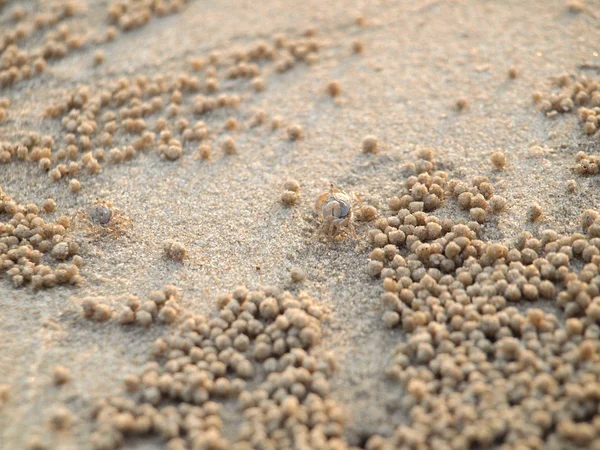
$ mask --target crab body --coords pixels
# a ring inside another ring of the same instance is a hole
[[[330,240],[337,236],[344,228],[348,228],[352,232],[354,237],[357,237],[353,226],[354,216],[352,209],[351,196],[344,191],[336,188],[332,185],[330,191],[323,194],[317,199],[315,206],[318,215],[323,221],[320,231],[321,234],[326,234]]]
[[[96,234],[104,232],[109,232],[116,236],[127,229],[128,226],[131,225],[131,220],[123,216],[120,210],[114,208],[112,202],[108,201],[97,201],[86,210],[81,210],[75,213],[73,217],[74,221],[80,223],[87,230],[89,234]]]

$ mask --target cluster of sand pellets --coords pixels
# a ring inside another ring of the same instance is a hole
[[[8,108],[10,107],[11,103],[10,99],[5,97],[1,97],[0,100],[0,122],[3,122],[7,120],[8,116]]]
[[[404,194],[391,200],[392,217],[378,219],[369,236],[375,247],[370,256],[369,271],[383,280],[382,301],[387,310],[382,318],[387,327],[400,327],[409,337],[395,348],[388,371],[389,375],[403,390],[402,408],[410,421],[398,427],[391,438],[373,436],[367,444],[367,449],[410,448],[466,449],[471,448],[532,449],[599,448],[600,364],[597,354],[600,331],[600,219],[596,210],[585,210],[581,217],[582,232],[559,236],[554,230],[542,230],[537,237],[524,231],[513,245],[487,241],[481,229],[487,214],[501,212],[507,202],[494,194],[491,184],[482,177],[476,177],[471,185],[449,178],[445,172],[436,172],[430,151],[422,151],[415,167],[417,175],[408,179]],[[456,198],[462,208],[470,208],[471,221],[453,220],[425,213],[438,207],[447,198]],[[539,301],[546,301],[548,306],[542,311]]]
[[[376,153],[379,151],[377,138],[375,136],[369,135],[364,138],[362,142],[362,151],[365,153]]]
[[[584,75],[577,75],[563,74],[554,79],[555,91],[545,96],[539,91],[533,92],[533,98],[542,112],[549,116],[565,113],[575,113],[586,135],[598,137],[598,132],[600,116],[600,83],[596,80],[590,79]],[[598,155],[590,155],[584,152],[579,152],[575,157],[575,163],[572,167],[573,171],[580,175],[594,175],[598,173],[599,167]]]
[[[30,283],[33,289],[48,288],[63,284],[80,284],[79,268],[83,263],[83,259],[79,256],[80,246],[70,235],[71,220],[65,216],[60,216],[54,221],[46,221],[42,215],[54,213],[57,204],[51,198],[44,201],[41,207],[35,204],[20,205],[0,189],[0,217],[9,219],[0,223],[0,272],[6,274],[16,288]]]
[[[575,158],[576,163],[573,165],[572,169],[577,173],[581,175],[594,175],[598,173],[600,168],[600,155],[591,155],[584,152],[578,152]]]
[[[449,178],[447,173],[437,170],[432,150],[421,150],[403,190],[388,203],[393,216],[378,219],[368,237],[376,248],[370,253],[369,272],[383,279],[384,324],[407,332],[409,338],[395,349],[387,372],[404,392],[401,408],[410,420],[396,429],[392,436],[371,436],[366,444],[366,449],[417,448],[465,449],[470,448],[594,448],[600,444],[597,427],[600,385],[597,342],[600,337],[600,214],[588,209],[581,216],[582,232],[563,237],[551,230],[543,230],[538,237],[522,232],[514,246],[485,241],[482,228],[491,214],[500,214],[507,204],[485,177],[475,177],[471,184]],[[345,448],[342,408],[329,397],[328,379],[333,373],[334,361],[313,356],[313,347],[319,343],[321,311],[304,293],[296,297],[273,288],[250,292],[243,287],[219,298],[219,313],[207,318],[184,310],[179,306],[180,292],[171,285],[163,290],[151,293],[143,303],[133,295],[114,300],[82,298],[82,315],[93,320],[148,326],[154,321],[177,325],[152,345],[152,361],[139,372],[124,376],[126,395],[102,399],[95,408],[96,432],[91,439],[97,449],[114,449],[136,436],[159,436],[172,448]],[[234,443],[223,436],[223,403],[235,399],[243,418]],[[469,220],[453,220],[433,215],[449,198],[469,213]],[[58,409],[51,417],[54,428],[65,428],[72,419],[67,410]],[[555,313],[539,310],[539,299],[555,303]],[[375,217],[374,207],[362,206],[369,220]],[[285,183],[290,193],[297,183]],[[522,301],[534,305],[524,310]]]
[[[583,128],[584,132],[588,135],[596,135],[598,128],[600,116],[600,82],[590,79],[584,75],[577,75],[563,74],[553,80],[555,88],[551,93],[545,95],[536,90],[532,95],[540,110],[549,116],[559,114],[575,112]]]
[[[592,209],[581,211],[581,231],[563,236],[548,228],[537,233],[522,232],[513,243],[491,241],[485,236],[508,206],[488,177],[478,176],[466,183],[437,168],[433,150],[421,149],[415,162],[404,166],[411,172],[384,212],[366,204],[357,208],[356,219],[374,226],[360,238],[373,246],[365,271],[382,282],[382,321],[398,344],[387,358],[387,374],[402,400],[390,416],[391,434],[369,434],[359,446],[368,450],[423,449],[600,449],[600,214]],[[148,70],[148,75],[114,68],[101,46],[168,15],[186,12],[190,0],[111,0],[102,3],[102,25],[88,26],[85,1],[69,0],[41,1],[36,6],[0,0],[3,10],[0,49],[0,126],[18,127],[18,132],[0,142],[0,170],[22,163],[57,184],[50,187],[94,196],[84,188],[90,177],[143,155],[176,168],[189,158],[200,160],[192,167],[201,169],[216,158],[237,159],[246,150],[244,133],[279,133],[289,148],[311,138],[312,125],[252,108],[279,75],[283,81],[295,67],[319,64],[327,42],[314,27],[295,37],[279,34],[255,40],[248,47],[193,54]],[[218,309],[204,316],[182,306],[182,292],[171,284],[145,295],[94,296],[87,292],[74,300],[85,320],[133,328],[145,336],[165,332],[148,350],[148,361],[139,369],[123,375],[121,393],[100,399],[93,407],[91,436],[85,442],[99,450],[111,450],[153,439],[170,450],[199,449],[350,449],[348,416],[329,390],[337,366],[333,357],[320,351],[324,313],[317,299],[267,286],[251,292],[243,286],[217,298]],[[133,225],[111,202],[99,200],[67,217],[52,198],[22,205],[0,189],[0,273],[16,288],[38,289],[83,284],[81,247],[94,236],[115,237]],[[11,90],[35,76],[51,78],[54,63],[76,52],[89,50],[95,73],[87,85],[72,84],[41,113],[43,128],[60,129],[54,134],[22,130]],[[589,78],[566,74],[555,79],[552,93],[533,92],[533,100],[548,117],[575,112],[586,135],[599,136],[600,84]],[[58,403],[48,406],[49,433],[31,435],[30,449],[48,449],[47,436],[58,441],[76,421],[86,420],[80,410]],[[287,179],[274,199],[287,207],[309,210],[309,181]],[[344,105],[356,88],[344,73],[344,83],[329,77],[317,87],[334,105]],[[388,142],[387,130],[366,129],[356,147],[374,161]],[[161,249],[170,266],[178,267],[188,256],[185,244],[168,238]],[[579,152],[572,170],[581,175],[596,175],[600,168],[600,156]],[[293,266],[287,274],[294,290],[314,282],[301,266]],[[74,376],[66,367],[53,365],[51,376],[53,386],[68,385]],[[538,228],[544,211],[535,203],[528,210],[529,227]],[[490,156],[495,171],[507,169],[506,155],[499,150]],[[364,42],[355,37],[345,53],[363,54]],[[9,399],[12,386],[0,383],[0,407]],[[468,99],[457,98],[454,110],[470,113]],[[517,84],[523,77],[511,66],[507,76]],[[570,2],[570,11],[583,12],[580,2]],[[363,28],[367,21],[361,16],[355,23]],[[344,232],[338,239],[352,239]]]
[[[139,152],[156,151],[160,157],[170,161],[179,160],[196,142],[196,159],[210,159],[215,142],[224,155],[235,155],[239,150],[234,135],[265,123],[266,115],[264,111],[257,111],[248,124],[241,124],[240,120],[249,113],[245,109],[239,110],[245,97],[264,90],[264,78],[269,74],[288,70],[298,63],[315,61],[322,43],[313,36],[314,30],[306,38],[292,39],[277,34],[272,44],[262,40],[245,50],[235,50],[229,56],[214,52],[204,58],[196,57],[190,59],[188,70],[166,75],[120,77],[101,86],[79,85],[61,100],[56,101],[43,112],[47,120],[60,120],[63,131],[60,142],[49,137],[41,139],[35,131],[24,137],[24,142],[1,143],[0,164],[21,161],[34,162],[54,181],[68,179],[71,192],[79,192],[82,184],[78,177],[97,174],[108,164],[119,164],[135,157]],[[251,79],[251,83],[240,81],[234,81],[242,94],[221,92],[220,83],[236,78]],[[286,138],[293,141],[303,138],[303,130],[299,124],[290,124],[286,130]],[[6,119],[10,100],[3,97],[0,101],[0,122]],[[282,118],[274,117],[271,129],[278,129],[283,123]],[[223,111],[227,116],[223,123],[217,111]],[[127,144],[118,146],[112,145],[116,141]]]
[[[55,59],[62,59],[70,52],[85,46],[88,41],[88,37],[84,32],[73,32],[65,21],[74,17],[81,10],[79,1],[69,0],[62,0],[47,5],[39,9],[34,13],[17,4],[12,8],[10,16],[12,23],[0,33],[0,87],[5,88],[30,78],[45,71],[48,61]],[[34,47],[27,45],[31,42],[37,43]],[[43,35],[40,43],[40,35]]]
[[[90,320],[101,322],[112,320],[124,325],[134,323],[146,327],[155,322],[170,324],[175,322],[181,314],[181,309],[179,302],[181,295],[179,291],[175,286],[167,285],[160,291],[152,291],[145,302],[140,302],[138,296],[132,294],[122,296],[112,299],[104,297],[87,297],[77,300],[80,302],[84,317]]]
[[[53,2],[41,2],[41,6],[32,10],[28,5],[24,6],[17,4],[11,8],[9,26],[0,35],[0,87],[8,87],[44,72],[49,62],[65,58],[71,52],[87,47],[93,47],[115,39],[118,35],[118,30],[129,31],[147,24],[153,18],[181,12],[188,0],[112,0],[106,8],[106,19],[112,26],[86,29],[78,26],[77,19],[84,17],[87,7],[86,3],[78,0],[58,0]],[[97,50],[94,55],[94,64],[98,65],[104,62],[103,50]]]
[[[164,248],[166,256],[171,259],[175,261],[181,262],[186,257],[187,253],[185,246],[181,243],[174,240],[170,239],[165,242]]]
[[[294,179],[287,179],[283,186],[283,191],[281,195],[281,202],[283,205],[290,206],[295,205],[299,201],[300,195],[300,184]]]
[[[320,342],[322,310],[306,293],[295,296],[273,287],[252,291],[240,286],[230,294],[221,295],[217,301],[219,309],[209,317],[185,311],[175,318],[175,326],[151,346],[151,360],[138,372],[124,376],[124,394],[103,399],[94,408],[96,430],[91,439],[96,448],[107,450],[117,448],[136,436],[159,436],[170,449],[222,449],[347,448],[342,438],[344,415],[340,406],[329,397],[329,380],[335,368],[335,361],[328,355],[317,357],[312,349]],[[234,443],[223,436],[223,419],[221,412],[224,403],[235,401],[240,422]],[[157,317],[181,294],[172,286],[166,286],[163,292],[150,293],[151,299],[137,307],[143,311],[150,309],[146,305],[157,301],[166,302]],[[84,302],[84,315],[89,316]]]
[[[112,0],[107,7],[107,14],[109,21],[117,26],[124,31],[129,31],[143,26],[150,22],[153,17],[161,17],[180,12],[189,0],[161,0],[157,1],[141,0]]]

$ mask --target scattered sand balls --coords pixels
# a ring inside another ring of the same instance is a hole
[[[597,175],[600,171],[600,156],[594,155],[589,155],[584,152],[580,152],[575,156],[576,164],[570,168],[580,175]]]
[[[70,232],[71,220],[65,216],[61,216],[53,222],[47,222],[39,215],[41,211],[55,210],[56,205],[53,199],[48,199],[41,208],[34,204],[22,205],[15,202],[0,189],[0,212],[7,214],[12,218],[0,226],[2,233],[0,240],[0,272],[5,273],[16,289],[29,283],[33,289],[51,288],[58,285],[70,284],[75,285],[80,284],[81,280],[78,267],[74,264],[75,258],[79,252],[79,244],[75,242]],[[74,258],[72,263],[64,261],[70,257]],[[46,258],[42,259],[47,254]]]
[[[10,386],[7,384],[0,384],[0,406],[2,406],[8,400],[10,392]]]
[[[183,154],[183,150],[181,146],[181,145],[175,144],[171,145],[166,145],[163,151],[163,154],[168,160],[173,161],[177,160],[181,158]]]
[[[355,17],[354,22],[357,26],[358,26],[362,28],[366,27],[368,23],[367,19],[364,15],[360,14],[359,14]]]
[[[590,227],[597,221],[600,216],[600,214],[596,211],[592,209],[586,209],[581,215],[581,226],[584,232],[587,232]]]
[[[597,239],[600,235],[600,214],[592,209],[584,211],[581,218],[583,233],[562,236],[552,230],[542,230],[538,238],[524,231],[513,245],[487,241],[477,215],[497,213],[505,208],[506,200],[496,195],[487,177],[475,177],[471,183],[449,179],[445,172],[435,170],[432,157],[429,166],[414,170],[418,175],[409,176],[400,192],[389,202],[392,216],[378,218],[368,235],[373,246],[366,269],[372,276],[381,278],[384,292],[380,298],[385,307],[382,324],[391,328],[400,327],[407,335],[406,341],[398,344],[392,356],[388,374],[402,396],[398,409],[411,418],[387,437],[375,435],[369,439],[366,448],[396,448],[430,446],[451,442],[463,449],[465,429],[449,434],[461,421],[454,415],[459,411],[470,411],[468,435],[485,447],[511,448],[519,442],[526,448],[534,439],[540,448],[575,448],[595,438],[591,428],[580,437],[567,430],[576,423],[589,423],[589,416],[582,415],[583,391],[588,380],[596,380],[595,371],[588,362],[597,359],[600,312],[596,284],[600,261]],[[454,199],[470,210],[472,220],[442,218],[412,206],[433,189],[443,200]],[[552,312],[530,308],[528,302],[552,298],[567,317],[564,323]],[[557,434],[540,435],[536,430],[551,429],[554,417],[540,399],[550,394],[557,411],[561,411]],[[495,418],[503,426],[486,428]],[[436,426],[442,416],[447,420],[442,428]],[[596,405],[593,401],[589,413],[596,415]],[[516,420],[531,430],[525,431],[515,424]],[[574,408],[567,407],[574,401],[579,405]],[[561,391],[566,382],[571,387]],[[539,406],[533,414],[531,405]],[[506,416],[498,412],[511,410]],[[482,401],[473,402],[474,396]]]
[[[306,276],[305,271],[301,268],[297,267],[293,267],[290,271],[290,275],[292,282],[297,283],[303,282],[305,280]]]
[[[491,161],[494,166],[498,169],[504,169],[506,165],[506,157],[504,153],[500,151],[497,151],[491,154]]]
[[[186,257],[187,253],[185,246],[179,242],[170,239],[165,242],[164,249],[167,257],[175,261],[180,262]]]
[[[529,207],[528,214],[528,219],[533,222],[539,220],[543,213],[543,211],[540,205],[538,204],[534,204]]]
[[[108,298],[84,298],[81,302],[82,311],[85,318],[101,322],[113,320],[121,325],[128,326],[135,324],[144,327],[148,327],[155,322],[169,324],[177,323],[182,317],[182,309],[178,302],[182,296],[178,288],[171,285],[165,285],[162,291],[153,291],[148,296],[148,300],[142,303],[136,295],[125,295],[116,299],[119,305],[115,305],[115,300]]]
[[[24,19],[27,13],[23,7],[19,5],[20,6],[16,6],[12,9],[10,14],[11,20],[16,22],[20,21]]]
[[[539,91],[534,91],[532,94],[532,99],[535,103],[539,103],[543,98],[543,94]]]
[[[597,128],[597,127],[596,123],[589,121],[584,124],[584,132],[588,135],[592,135],[596,132]]]
[[[341,92],[341,86],[340,82],[336,80],[333,80],[328,83],[327,87],[327,91],[330,96],[334,97],[338,96]]]
[[[494,195],[489,201],[489,206],[491,210],[492,211],[490,212],[497,213],[504,211],[506,207],[506,201],[503,197],[496,195]]]
[[[585,234],[524,236],[516,247],[487,241],[477,222],[505,209],[506,201],[495,194],[488,181],[461,182],[436,169],[434,159],[425,157],[411,165],[413,175],[390,204],[393,213],[374,222],[370,240],[376,247],[368,266],[373,276],[381,276],[384,284],[385,326],[405,329],[407,338],[394,352],[389,374],[405,393],[397,409],[408,418],[401,428],[370,437],[365,448],[478,447],[551,448],[592,447],[595,438],[588,428],[597,407],[592,389],[584,389],[596,378],[592,369],[600,310],[595,290],[599,255],[596,241],[598,215],[584,212]],[[192,315],[152,348],[160,356],[128,381],[129,390],[140,397],[127,398],[137,409],[128,408],[122,398],[110,398],[100,409],[97,434],[92,441],[102,448],[111,448],[110,439],[129,441],[140,433],[162,437],[168,447],[227,448],[219,426],[218,402],[230,397],[238,399],[245,412],[240,429],[241,449],[246,442],[294,448],[299,433],[307,448],[343,447],[335,404],[326,401],[326,369],[319,370],[307,343],[319,339],[317,328],[299,327],[306,318],[315,325],[302,300],[274,291],[253,293],[241,290],[224,299],[218,316],[208,317]],[[173,323],[175,307],[158,305],[169,301],[164,293],[144,309],[127,306],[112,313],[109,306],[95,303],[93,315],[114,318],[124,324]],[[3,270],[15,283],[52,284],[63,275],[44,272],[27,275],[27,267],[8,249],[0,248]],[[520,309],[538,298],[548,299],[569,318],[563,327],[551,313]],[[463,219],[444,219],[431,213],[447,202],[464,207]],[[64,245],[40,234],[46,251],[64,255]],[[7,229],[6,236],[28,241],[37,250],[36,237],[26,238],[23,228]],[[65,159],[57,150],[35,162],[51,170],[56,159]],[[592,96],[592,85],[574,94],[574,106]],[[584,132],[595,133],[594,114],[584,112]],[[582,163],[583,173],[593,174],[595,162]],[[287,429],[281,414],[295,424],[294,433]],[[557,101],[560,109],[570,108],[569,101]],[[251,380],[255,373],[265,374],[264,386],[261,379]],[[3,208],[15,209],[11,203],[2,198]],[[367,205],[356,216],[367,217]],[[202,372],[194,382],[189,372]],[[568,264],[577,258],[581,269]],[[12,215],[16,225],[25,219]],[[66,176],[57,168],[58,180]],[[56,233],[57,240],[68,232]]]
[[[194,57],[190,59],[190,64],[193,71],[196,72],[200,71],[205,65],[205,60],[202,58],[198,57]]]
[[[49,172],[49,176],[53,181],[57,181],[61,179],[63,175],[62,174],[61,172],[57,167]],[[47,168],[49,168],[50,164],[49,162],[47,165]],[[40,168],[42,168],[42,164],[40,164]]]
[[[383,316],[383,320],[385,324],[388,328],[392,328],[396,326],[400,321],[400,317],[398,313],[394,311],[386,311]]]
[[[108,304],[104,303],[96,298],[89,297],[82,299],[81,304],[83,316],[91,320],[99,322],[103,322],[108,321],[112,316],[113,310]]]
[[[364,45],[362,41],[358,39],[354,39],[351,43],[351,48],[353,53],[357,54],[365,52],[364,51]]]
[[[33,67],[36,73],[41,73],[45,71],[47,64],[46,60],[43,58],[37,58],[33,63]]]
[[[135,392],[139,389],[141,380],[139,376],[132,374],[127,374],[124,378],[124,383],[128,392]]]
[[[71,179],[69,182],[69,187],[70,191],[74,193],[79,192],[81,188],[81,184],[79,180],[75,179]]]
[[[376,137],[371,135],[367,135],[362,141],[362,149],[363,153],[377,153],[378,151],[378,141]]]
[[[303,135],[303,130],[301,126],[296,124],[292,124],[294,125],[290,125],[287,129],[287,136],[290,141],[295,141],[301,139]]]
[[[259,126],[265,123],[267,116],[267,115],[265,111],[259,108],[253,116],[250,121],[250,126],[255,127]]]
[[[135,312],[129,307],[123,307],[119,312],[117,316],[117,321],[121,324],[123,325],[133,323],[135,320]]]
[[[295,205],[298,201],[299,197],[298,193],[293,191],[286,190],[282,192],[281,197],[281,203],[286,206],[291,206]]]
[[[148,327],[153,321],[153,317],[151,313],[145,310],[141,310],[141,311],[136,312],[135,317],[136,323],[144,327]]]
[[[72,424],[73,420],[73,415],[67,407],[63,405],[56,405],[52,410],[50,414],[49,421],[51,427],[57,430],[63,430],[67,428]]]
[[[582,12],[585,11],[585,4],[583,1],[579,0],[569,0],[567,3],[567,8],[569,12],[577,14]]]
[[[116,148],[114,148],[109,151],[109,161],[115,164],[121,163],[124,159],[124,157],[123,153],[120,149]]]
[[[55,245],[54,246],[51,251],[51,255],[56,259],[62,261],[68,258],[70,250],[69,246],[67,242],[60,242]]]
[[[481,224],[485,222],[487,215],[486,211],[484,209],[476,207],[477,208],[471,208],[470,213],[470,217],[474,220]]]
[[[235,140],[230,136],[226,136],[223,140],[221,144],[222,149],[225,155],[233,155],[237,153],[237,148]]]
[[[97,50],[94,54],[93,56],[94,64],[95,65],[97,66],[103,64],[105,60],[105,55],[103,51],[101,50]]]
[[[284,190],[281,195],[280,199],[282,204],[286,206],[290,206],[295,205],[298,201],[300,197],[299,190],[300,192],[300,185],[296,180],[292,179],[288,179],[284,184],[283,188]]]
[[[265,83],[262,77],[257,77],[253,79],[252,78],[251,85],[255,92],[261,92],[265,90]]]
[[[298,181],[294,179],[289,179],[285,181],[284,186],[283,185],[284,190],[291,191],[298,193],[300,190],[300,185]]]
[[[52,373],[53,385],[62,385],[67,383],[71,379],[71,375],[69,370],[63,366],[55,366]]]
[[[224,128],[227,130],[234,130],[238,128],[238,124],[237,119],[234,118],[234,117],[230,117],[226,120]]]
[[[586,75],[570,74],[563,74],[553,79],[553,84],[562,90],[558,93],[554,92],[545,96],[539,92],[535,92],[533,96],[534,101],[537,103],[538,109],[549,117],[559,114],[570,113],[576,113],[583,130],[588,135],[596,135],[598,127],[598,105],[600,105],[600,84],[595,80],[589,79]]]
[[[274,116],[272,119],[271,124],[271,128],[274,130],[280,128],[283,124],[283,119],[279,116]]]
[[[49,198],[44,201],[42,205],[42,210],[48,213],[54,212],[56,209],[56,202],[52,199]]]
[[[203,160],[207,160],[210,158],[211,152],[211,147],[206,144],[202,144],[198,146],[197,153],[198,158]]]
[[[468,100],[464,98],[461,98],[456,101],[454,106],[455,106],[456,111],[463,111],[467,109],[469,105],[469,104]]]
[[[231,293],[222,294],[217,301],[219,309],[209,317],[187,311],[182,321],[153,343],[152,352],[153,360],[140,369],[139,373],[127,375],[124,380],[126,391],[136,393],[134,397],[110,396],[98,402],[94,416],[97,427],[90,440],[96,445],[107,443],[106,439],[125,429],[129,432],[121,435],[120,442],[135,439],[139,434],[159,437],[171,444],[176,440],[179,448],[229,448],[228,442],[222,434],[222,419],[220,413],[222,402],[237,399],[243,411],[238,444],[243,448],[253,448],[252,442],[285,437],[293,448],[303,442],[311,448],[323,445],[327,448],[339,440],[343,418],[342,410],[329,395],[329,378],[335,368],[335,359],[328,355],[316,356],[311,349],[320,342],[322,312],[315,301],[305,294],[294,296],[271,286],[254,292],[240,286]],[[153,302],[165,302],[167,287],[163,291],[150,294]],[[139,314],[152,322],[152,314],[142,309]],[[279,422],[286,417],[295,419],[288,426]],[[259,404],[265,406],[265,414],[253,415],[263,408],[255,408]],[[170,425],[185,420],[185,428]],[[308,434],[296,435],[299,426]],[[170,307],[164,305],[158,315]]]
[[[211,78],[207,78],[205,85],[205,89],[207,93],[214,93],[218,91],[219,89],[219,84],[217,79],[213,77],[209,77]]]
[[[360,209],[357,214],[357,219],[361,221],[368,222],[372,221],[373,220],[377,217],[377,212],[376,208],[370,205],[363,205]]]

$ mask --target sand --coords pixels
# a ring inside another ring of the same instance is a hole
[[[314,65],[300,63],[281,75],[270,68],[264,72],[265,91],[254,94],[247,81],[220,80],[221,90],[242,95],[243,103],[236,111],[218,111],[203,119],[215,137],[209,161],[194,159],[197,143],[183,143],[183,158],[173,161],[161,159],[154,148],[120,164],[105,163],[98,175],[81,174],[81,192],[71,193],[65,180],[54,182],[32,162],[0,163],[0,187],[23,205],[55,198],[58,210],[47,217],[70,216],[99,200],[109,200],[130,223],[121,233],[89,235],[76,231],[84,261],[81,285],[48,289],[14,288],[7,276],[0,276],[0,383],[10,386],[10,394],[0,409],[0,449],[23,449],[32,433],[47,437],[51,448],[87,449],[94,424],[89,412],[94,401],[123,391],[123,375],[136,371],[147,359],[150,343],[165,332],[166,325],[145,328],[87,321],[81,317],[80,298],[92,296],[112,297],[130,293],[142,296],[169,283],[183,290],[182,307],[198,313],[211,313],[218,293],[242,286],[276,285],[295,294],[305,290],[327,311],[319,352],[332,351],[338,358],[339,369],[331,381],[333,395],[349,417],[343,435],[350,445],[362,445],[371,434],[389,435],[408,418],[397,411],[403,392],[384,375],[395,345],[407,339],[404,331],[384,327],[381,282],[367,274],[369,224],[357,223],[358,240],[348,235],[330,245],[318,235],[313,203],[332,183],[359,196],[385,217],[390,213],[386,200],[397,194],[407,175],[401,170],[419,148],[433,147],[439,167],[455,178],[490,177],[509,207],[483,225],[485,239],[506,243],[513,242],[519,232],[552,228],[559,232],[578,232],[580,212],[600,206],[597,177],[577,177],[569,168],[580,149],[593,153],[598,139],[584,135],[573,113],[548,118],[537,110],[530,93],[550,90],[551,78],[564,72],[597,73],[577,70],[581,64],[598,62],[598,3],[590,1],[581,13],[571,12],[563,0],[522,2],[434,1],[325,2],[310,0],[301,2],[189,1],[178,14],[153,18],[145,27],[118,34],[113,42],[89,44],[49,64],[44,73],[0,90],[11,102],[8,121],[0,123],[0,141],[17,140],[30,130],[53,136],[59,148],[66,133],[57,119],[42,118],[42,112],[81,83],[97,89],[121,77],[190,72],[188,58],[218,51],[224,55],[280,33],[298,39],[306,29],[313,29],[323,46]],[[82,2],[88,8],[67,21],[74,30],[92,32],[107,29],[106,2]],[[46,424],[53,405],[65,403],[77,419],[67,432],[53,433]],[[279,202],[284,183],[290,177],[301,183],[299,204],[287,208]],[[168,238],[183,243],[188,255],[181,263],[166,258],[163,245]],[[51,386],[52,367],[68,366],[73,379],[62,387]],[[380,152],[373,154],[361,153],[361,140],[368,135],[378,136]],[[128,440],[123,448],[162,448],[163,440]],[[238,154],[224,155],[218,144],[226,134],[235,138]],[[8,14],[19,1],[0,8],[0,32],[13,26]],[[506,170],[498,171],[489,156],[499,149],[507,155]],[[527,222],[527,210],[535,202],[544,212],[541,222]],[[266,125],[252,127],[247,123],[258,108],[267,112]],[[301,140],[288,141],[285,130],[291,123],[303,127]],[[306,281],[292,284],[289,271],[295,266],[306,270]],[[227,117],[236,116],[241,128],[232,132],[221,131]],[[327,92],[328,82],[338,79],[342,92],[333,99]],[[131,137],[121,134],[106,149],[130,144]],[[465,217],[453,204],[442,208],[447,217]],[[47,2],[23,2],[27,12],[43,8]],[[103,50],[106,62],[96,66],[93,61],[96,50]],[[553,303],[540,301],[535,305],[560,315]],[[364,53],[352,53],[354,38],[364,43]],[[269,122],[278,115],[285,125],[273,131]],[[235,417],[224,428],[233,440]],[[469,102],[463,112],[454,110],[459,99]],[[25,40],[25,49],[37,45],[39,36]],[[576,193],[568,193],[567,181],[576,179]],[[546,149],[539,156],[531,153],[533,145]],[[518,78],[508,77],[510,67],[517,68]],[[358,15],[365,19],[364,27],[356,24]],[[182,103],[191,105],[192,93]]]

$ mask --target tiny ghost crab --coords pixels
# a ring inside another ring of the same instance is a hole
[[[352,210],[352,206],[351,196],[342,190],[335,188],[334,184],[331,184],[330,190],[319,196],[315,204],[315,209],[318,216],[323,222],[319,231],[320,234],[326,234],[330,241],[334,238],[345,228],[349,229],[352,233],[355,239],[357,238],[356,232],[353,224],[354,220],[354,214]],[[362,200],[355,194],[351,194],[360,201]]]
[[[125,231],[130,224],[131,226],[132,221],[121,214],[120,210],[114,208],[112,201],[102,201],[98,200],[86,210],[80,210],[75,213],[72,218],[73,221],[83,224],[88,232],[95,234],[102,232],[108,232],[116,236]]]

